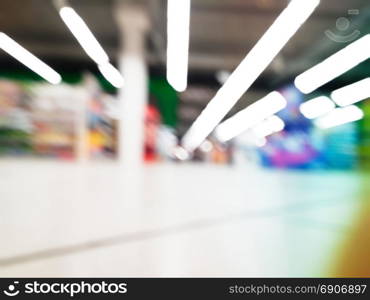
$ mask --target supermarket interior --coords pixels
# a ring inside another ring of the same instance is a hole
[[[28,0],[0,0],[0,277],[360,277],[370,276],[370,0]]]

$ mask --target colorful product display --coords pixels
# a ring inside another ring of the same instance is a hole
[[[300,113],[299,108],[300,104],[304,101],[303,95],[291,85],[282,89],[281,92],[288,101],[288,107],[277,115],[285,121],[285,129],[281,132],[274,134],[267,138],[267,144],[258,150],[263,165],[271,167],[302,169],[353,169],[359,167],[359,148],[366,157],[366,148],[367,124],[365,120],[362,129],[363,134],[360,134],[358,123],[350,123],[328,129],[322,129],[315,126],[312,120],[307,119]]]
[[[288,104],[286,108],[277,115],[285,121],[285,129],[281,132],[275,134],[269,137],[266,145],[259,150],[262,162],[265,166],[269,166],[283,168],[295,168],[304,169],[320,167],[323,163],[320,153],[320,143],[312,123],[301,114],[299,110],[299,106],[303,101],[303,96],[292,86],[288,86],[280,91],[287,100]]]
[[[56,85],[24,80],[20,81],[0,80],[0,155],[30,155],[63,159],[89,158],[87,159],[116,158],[118,145],[119,102],[116,96],[104,92],[96,78],[90,75],[85,75],[81,83],[74,85],[62,84]],[[148,162],[172,158],[172,149],[176,146],[178,141],[172,128],[176,123],[176,113],[177,97],[163,80],[156,79],[151,85],[151,102],[146,108],[145,129],[144,159]],[[172,109],[166,108],[166,102],[170,101]]]
[[[0,82],[0,154],[12,155],[17,154],[29,154],[32,150],[32,144],[31,135],[33,127],[27,100],[27,96],[22,86],[16,83],[2,79]]]
[[[359,123],[359,145],[358,149],[359,157],[360,167],[364,169],[370,169],[370,99],[366,99],[368,100],[361,102],[360,107],[364,113],[364,117]]]

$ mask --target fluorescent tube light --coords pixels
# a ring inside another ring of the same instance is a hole
[[[319,3],[319,0],[292,0],[271,26],[227,80],[215,96],[192,125],[182,140],[184,146],[188,151],[192,151],[198,147],[230,110],[241,97],[250,87],[258,77],[266,68],[289,40],[312,13]]]
[[[322,62],[311,68],[300,75],[295,80],[295,86],[302,92],[306,94],[310,93],[327,83],[343,74],[356,66],[370,57],[370,34],[368,34],[354,42],[328,58]]]
[[[325,96],[321,96],[316,98],[315,98],[308,101],[300,105],[300,111],[305,117],[309,119],[313,119],[324,115],[330,112],[335,109],[335,105],[333,101],[329,98]]]
[[[258,101],[252,104],[232,117],[228,119],[222,123],[217,127],[215,132],[216,136],[220,141],[225,142],[241,134],[254,126],[265,119],[278,112],[286,107],[287,103],[286,99],[278,92],[275,91]]]
[[[62,79],[60,75],[50,67],[43,62],[4,33],[0,32],[0,46],[3,50],[26,66],[33,71],[52,84],[56,84],[60,83]]]
[[[359,108],[353,105],[342,108],[338,108],[336,109],[330,113],[320,118],[315,120],[315,125],[319,127],[324,129],[329,128],[356,121],[362,119],[364,115],[363,111]]]
[[[219,83],[223,85],[226,82],[229,77],[231,73],[225,70],[220,70],[222,71],[218,71],[215,75],[215,76]]]
[[[112,65],[109,63],[105,63],[107,64],[99,65],[98,66],[99,70],[106,79],[108,81],[115,87],[117,88],[121,88],[122,87],[124,83],[124,79],[120,72]]]
[[[259,148],[263,147],[267,144],[267,140],[264,136],[263,138],[257,138],[255,141],[255,146],[259,147]]]
[[[339,106],[345,106],[353,104],[366,99],[370,97],[370,77],[367,78],[362,80],[344,87],[339,89],[332,92],[331,97]]]
[[[177,146],[174,150],[174,157],[182,161],[189,159],[190,157],[189,153],[183,148],[181,146]]]
[[[180,92],[184,91],[187,86],[188,67],[189,45],[190,12],[191,6],[191,0],[168,0],[167,25],[167,80],[174,89]]]
[[[236,144],[245,146],[262,147],[266,145],[267,141],[265,137],[258,137],[251,132],[252,131],[248,131],[243,134],[238,136],[236,142]]]
[[[94,36],[84,21],[76,12],[73,8],[67,6],[60,9],[59,13],[62,19],[71,32],[75,37],[84,50],[98,65],[102,65],[109,62],[109,57]]]
[[[273,115],[263,121],[255,126],[251,129],[254,135],[255,135],[260,138],[263,138],[275,133],[282,131],[285,127],[285,123],[282,119],[275,115]]]

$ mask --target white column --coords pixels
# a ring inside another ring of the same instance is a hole
[[[146,34],[149,28],[149,19],[143,6],[122,3],[122,1],[118,1],[114,11],[120,34],[121,49],[119,52],[119,66],[125,80],[124,86],[119,92],[120,109],[119,136],[119,160],[127,167],[134,168],[143,163],[144,137],[144,125],[145,111],[148,99],[148,77],[147,66],[145,58],[145,40]]]

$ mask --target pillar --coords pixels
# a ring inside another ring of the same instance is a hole
[[[144,139],[144,127],[145,111],[148,100],[148,73],[145,55],[146,42],[146,37],[149,27],[149,19],[144,6],[123,1],[117,1],[114,12],[119,31],[120,42],[121,46],[119,52],[119,68],[125,79],[124,86],[119,92],[120,109],[118,153],[120,162],[125,166],[133,168],[143,163]]]

